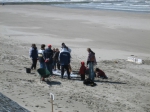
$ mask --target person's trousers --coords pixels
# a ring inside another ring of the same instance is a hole
[[[89,78],[93,81],[94,81],[95,75],[94,73],[93,62],[89,62]]]
[[[40,68],[46,69],[44,68],[46,68],[45,63],[46,62],[40,62]]]
[[[60,63],[58,62],[56,62],[57,66],[57,69],[60,70]]]
[[[81,80],[85,80],[85,74],[81,74]]]
[[[53,69],[56,69],[56,62],[57,61],[53,60]]]
[[[32,68],[36,69],[37,61],[37,59],[32,59],[32,62],[31,69],[34,69]]]
[[[69,66],[67,65],[61,65],[61,78],[63,78],[64,74],[64,69],[68,70],[67,71],[68,77],[69,80],[70,78]]]
[[[52,63],[45,63],[46,67],[46,69],[51,73],[49,74],[53,75],[52,69],[53,67]]]

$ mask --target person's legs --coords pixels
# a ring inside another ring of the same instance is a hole
[[[91,80],[91,61],[88,65],[89,73],[89,77]]]
[[[83,76],[83,80],[85,80],[85,73]]]
[[[31,68],[32,70],[34,66],[34,59],[32,59],[32,63]]]
[[[67,71],[68,77],[69,80],[70,78],[70,74],[69,67],[70,66],[66,65],[64,66]]]
[[[53,74],[52,70],[53,68],[53,64],[49,64],[49,71],[52,76]]]
[[[93,63],[91,61],[89,64],[89,77],[93,82],[94,80],[94,74]]]
[[[53,66],[53,65],[49,63],[44,64],[46,65],[46,69],[49,71],[52,76],[53,74],[52,70]]]
[[[60,65],[58,61],[57,64],[57,69],[60,70]]]
[[[56,70],[56,61],[54,59],[53,65],[53,69]]]
[[[94,72],[94,68],[92,67],[94,67],[92,61],[91,64],[91,80],[94,81],[95,76]]]
[[[64,74],[64,67],[65,66],[61,65],[61,78],[63,78]]]
[[[45,63],[44,62],[40,62],[40,68],[44,68],[45,70],[46,66],[45,68]]]
[[[81,74],[81,80],[83,80],[83,74]]]
[[[46,67],[46,68],[50,73],[49,67],[49,63],[45,63]]]
[[[81,80],[85,80],[85,74],[81,74]]]
[[[37,59],[34,59],[34,69],[36,69],[37,61]]]
[[[37,59],[32,59],[32,64],[31,69],[34,69],[32,68],[36,69]]]

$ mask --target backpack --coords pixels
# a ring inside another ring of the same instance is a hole
[[[93,87],[97,85],[97,84],[93,82],[90,78],[88,78],[84,80],[83,83],[84,85],[91,86]]]

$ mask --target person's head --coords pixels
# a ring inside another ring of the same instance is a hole
[[[48,47],[49,48],[53,47],[49,44]]]
[[[83,62],[81,62],[81,65],[84,66],[86,64]]]
[[[42,44],[41,47],[41,49],[45,49],[45,44]]]
[[[90,54],[91,53],[95,55],[95,53],[90,49],[92,48],[87,48],[87,50]]]
[[[95,72],[98,72],[99,70],[99,68],[97,68],[96,67]]]
[[[32,44],[31,47],[36,48],[36,44]]]
[[[65,43],[62,43],[62,48],[66,47]]]
[[[93,51],[89,48],[87,48],[87,51],[89,52]]]
[[[54,49],[53,47],[53,51],[56,51],[55,47]]]
[[[56,52],[60,51],[58,50],[60,49],[56,48]]]

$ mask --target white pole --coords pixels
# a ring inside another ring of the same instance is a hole
[[[54,112],[53,109],[53,104],[54,96],[51,92],[50,94],[51,104],[52,108],[52,112]]]

